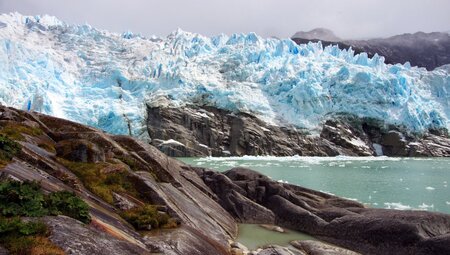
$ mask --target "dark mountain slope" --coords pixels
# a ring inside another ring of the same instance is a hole
[[[443,65],[450,64],[450,34],[437,32],[429,33],[419,32],[412,34],[406,34],[398,35],[387,38],[364,40],[329,40],[330,36],[318,36],[318,38],[311,38],[311,34],[305,34],[298,32],[292,38],[296,43],[301,44],[307,43],[310,41],[316,42],[320,40],[324,46],[337,44],[342,49],[347,49],[352,46],[356,53],[367,52],[370,57],[376,53],[385,57],[387,63],[392,64],[410,62],[412,66],[424,67],[428,70],[432,70]]]

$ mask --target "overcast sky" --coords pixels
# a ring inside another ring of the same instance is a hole
[[[342,38],[356,38],[383,37],[401,33],[423,31],[450,31],[450,0],[120,0],[0,0],[0,13],[15,11],[28,15],[47,14],[53,15],[69,23],[87,23],[95,27],[116,32],[123,32],[128,30],[148,36],[153,35],[165,36],[177,28],[206,35],[227,34],[245,32],[254,32],[265,37],[273,36],[282,37],[289,37],[297,31],[302,30],[306,31],[318,27],[329,28]]]

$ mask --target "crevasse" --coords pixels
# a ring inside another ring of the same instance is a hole
[[[211,38],[179,30],[175,31],[165,38],[146,38],[129,32],[118,34],[99,30],[87,25],[70,25],[49,16],[30,17],[15,13],[0,15],[0,103],[19,108],[34,110],[101,128],[115,134],[132,134],[137,136],[145,134],[146,105],[169,106],[182,106],[186,104],[210,105],[225,109],[251,113],[274,125],[293,125],[313,130],[318,129],[323,121],[337,114],[345,113],[384,120],[388,123],[402,125],[414,132],[421,132],[430,128],[449,128],[449,112],[450,66],[444,66],[431,72],[406,64],[389,65],[384,63],[384,58],[377,55],[371,59],[364,53],[357,55],[351,50],[341,50],[335,46],[323,48],[320,43],[297,45],[290,39],[264,39],[253,33],[215,36]]]

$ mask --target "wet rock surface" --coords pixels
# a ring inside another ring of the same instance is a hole
[[[233,215],[245,223],[246,219],[241,217],[237,208],[246,207],[250,202],[266,208],[261,211],[264,216],[273,213],[275,224],[309,234],[329,242],[363,254],[445,254],[449,252],[450,242],[450,215],[423,211],[402,211],[364,208],[362,204],[327,194],[288,184],[276,182],[252,170],[243,168],[235,168],[221,174],[206,170],[196,170],[208,186],[218,194],[219,203]],[[233,200],[228,197],[237,193],[249,200]],[[319,248],[309,245],[307,249],[314,250]],[[264,221],[265,216],[258,220]],[[250,221],[256,218],[251,216]],[[238,204],[243,201],[244,205]],[[225,196],[219,194],[230,194]]]
[[[147,109],[148,114],[147,123],[148,132],[152,140],[152,144],[168,155],[178,157],[264,155],[287,156],[297,155],[308,156],[334,156],[338,155],[359,156],[373,156],[377,155],[396,156],[450,156],[450,140],[445,130],[438,131],[431,130],[419,136],[411,134],[399,127],[385,124],[382,120],[364,119],[353,116],[337,116],[325,121],[319,134],[311,135],[307,131],[294,127],[271,126],[252,115],[244,113],[234,113],[212,107],[187,106],[182,108],[171,108],[151,107]]]

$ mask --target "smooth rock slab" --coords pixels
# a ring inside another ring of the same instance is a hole
[[[310,240],[305,240],[303,241],[293,241],[292,240],[291,245],[309,255],[360,255],[360,253],[354,252],[353,251],[342,248],[335,246],[329,245],[322,242]]]
[[[97,230],[74,219],[64,216],[58,216],[56,217],[45,217],[44,220],[47,225],[51,228],[51,234],[49,238],[54,244],[62,248],[66,254],[86,255],[90,255],[94,254],[99,255],[111,255],[144,254],[150,254],[148,250],[139,245],[146,247],[142,244],[134,244],[116,238],[103,232]]]

